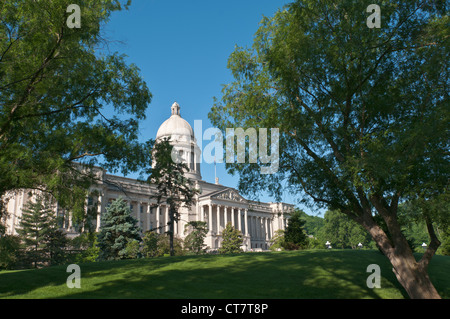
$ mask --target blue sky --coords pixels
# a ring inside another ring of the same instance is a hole
[[[185,1],[133,0],[129,10],[115,13],[105,28],[106,38],[111,41],[110,50],[126,54],[129,62],[137,65],[153,96],[152,101],[148,109],[147,119],[141,123],[141,140],[155,138],[158,127],[170,116],[170,107],[176,100],[181,108],[181,116],[194,126],[194,120],[202,120],[203,130],[213,126],[206,116],[213,104],[213,97],[221,98],[222,85],[229,83],[233,80],[231,73],[227,68],[227,62],[236,45],[244,47],[252,45],[254,35],[263,16],[271,17],[279,9],[291,1],[273,0],[229,0],[225,1],[203,0]],[[238,177],[226,174],[225,164],[217,164],[217,173],[221,184],[236,188]],[[214,165],[202,162],[201,170],[203,179],[208,182],[214,183]],[[286,193],[282,198],[284,202],[296,204],[297,198]],[[276,201],[265,195],[261,195],[260,201]],[[308,214],[318,213],[304,208]],[[210,142],[203,140],[203,147]]]

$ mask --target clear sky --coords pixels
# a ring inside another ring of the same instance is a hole
[[[243,47],[252,45],[254,35],[263,16],[271,17],[279,9],[291,1],[273,0],[195,0],[191,1],[181,0],[133,0],[129,10],[115,13],[105,28],[106,38],[111,41],[110,50],[126,54],[129,62],[137,65],[153,96],[152,101],[148,109],[147,119],[141,123],[141,137],[143,141],[156,136],[157,129],[170,115],[170,106],[177,100],[181,109],[181,116],[194,126],[194,120],[202,120],[203,130],[213,126],[206,116],[213,104],[213,97],[220,99],[222,86],[233,81],[231,73],[227,68],[227,62],[236,45]],[[236,187],[238,178],[227,174],[224,164],[217,163],[217,174],[222,185]],[[214,184],[214,165],[202,162],[201,167],[202,178],[206,181]],[[282,198],[284,202],[296,204],[297,198],[286,193]],[[262,194],[260,201],[276,201],[274,199]],[[297,205],[310,214],[318,213]],[[204,148],[210,141],[203,141]]]

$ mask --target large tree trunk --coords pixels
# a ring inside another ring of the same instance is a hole
[[[440,243],[434,235],[430,233],[432,241],[422,260],[416,261],[412,251],[398,224],[396,217],[396,212],[389,212],[379,206],[377,201],[376,204],[377,210],[386,222],[389,232],[390,238],[375,221],[369,211],[355,219],[367,230],[385,256],[389,259],[399,283],[403,286],[410,298],[415,299],[442,299],[432,283],[427,273],[428,263]]]
[[[398,256],[394,255],[388,258],[393,266],[393,270],[399,282],[404,288],[408,294],[412,299],[439,299],[441,298],[431,281],[428,275],[426,267],[424,267],[418,262],[416,262],[414,256]]]

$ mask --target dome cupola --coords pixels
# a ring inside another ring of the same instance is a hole
[[[193,179],[201,179],[200,168],[201,151],[196,142],[193,129],[189,123],[180,116],[180,107],[178,103],[174,102],[171,107],[171,115],[167,120],[162,123],[157,132],[156,137],[156,142],[164,138],[170,138],[170,142],[178,152],[178,154],[187,165],[190,171],[186,172],[186,176]]]

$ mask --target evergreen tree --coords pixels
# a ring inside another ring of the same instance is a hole
[[[127,248],[128,243],[134,240],[141,241],[139,229],[137,225],[137,220],[131,216],[131,211],[127,203],[120,197],[113,201],[102,217],[101,225],[102,224],[101,230],[98,236],[98,247],[100,248],[99,259],[102,260],[109,260],[126,259],[128,255]]]
[[[57,231],[56,215],[49,205],[48,201],[41,197],[37,197],[35,201],[29,201],[25,206],[17,231],[22,241],[22,246],[25,251],[25,262],[30,262],[36,268],[53,261],[53,256],[59,260],[66,243],[65,241],[61,239],[61,234],[55,235]],[[58,241],[55,237],[59,237]]]
[[[172,257],[175,253],[174,242],[174,223],[179,220],[179,208],[183,206],[188,208],[195,203],[195,195],[200,192],[195,188],[192,181],[183,175],[189,169],[186,164],[179,159],[175,161],[172,157],[173,146],[170,143],[170,139],[165,139],[155,144],[153,152],[153,156],[155,163],[148,181],[156,185],[158,191],[156,197],[158,203],[165,202],[169,207],[169,219],[168,223],[169,229],[168,233],[170,242],[170,254]]]
[[[304,248],[307,245],[308,241],[307,237],[303,229],[305,222],[300,216],[300,211],[294,211],[288,221],[288,224],[285,231],[284,240],[284,248],[290,250],[296,250],[300,248]]]
[[[206,222],[198,221],[192,221],[186,224],[186,231],[190,228],[192,229],[186,237],[184,241],[186,248],[192,251],[196,254],[199,254],[203,252],[205,247],[204,240],[207,234],[208,230]]]
[[[219,248],[219,253],[224,254],[237,253],[242,252],[241,246],[243,243],[243,238],[241,232],[233,227],[230,222],[228,223],[222,233],[222,237],[223,239],[221,248]]]

